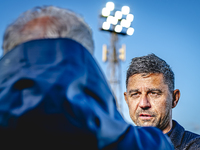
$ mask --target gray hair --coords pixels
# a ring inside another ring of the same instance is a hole
[[[69,38],[74,40],[78,42],[84,46],[91,54],[93,54],[94,48],[94,44],[92,36],[92,32],[88,25],[86,24],[82,18],[73,12],[69,10],[60,8],[53,6],[44,6],[42,7],[36,7],[23,13],[18,19],[8,26],[4,34],[3,43],[4,54],[6,53],[16,46],[22,43],[27,41],[36,39],[55,38]]]
[[[174,74],[172,70],[168,64],[165,61],[158,57],[154,54],[150,54],[146,56],[133,58],[127,72],[126,77],[126,88],[128,84],[128,78],[135,74],[139,74],[146,73],[144,74],[155,73],[162,73],[164,77],[164,81],[166,85],[167,83],[170,92],[173,92],[174,90]]]

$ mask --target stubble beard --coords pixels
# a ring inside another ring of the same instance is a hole
[[[169,125],[171,116],[170,104],[169,101],[167,105],[166,103],[166,109],[164,117],[160,118],[157,117],[160,116],[155,113],[148,110],[143,110],[141,109],[136,112],[136,115],[131,117],[131,118],[135,124],[135,125],[140,126],[151,126],[156,127],[162,130],[163,130]],[[142,113],[146,113],[152,116],[152,118],[144,120],[141,120],[139,116]]]
[[[135,116],[137,117],[132,118],[133,122],[138,126],[150,126],[157,127],[159,123],[157,116],[157,114],[150,112],[152,111],[146,110],[141,110],[137,111]],[[141,113],[146,113],[152,116],[152,118],[143,120],[141,120],[139,116]]]

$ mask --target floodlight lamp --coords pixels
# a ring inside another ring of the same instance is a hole
[[[113,17],[112,24],[115,25],[118,23],[118,19],[115,17]]]
[[[130,14],[129,13],[126,17],[126,20],[130,22],[132,22],[134,18],[134,15]]]
[[[106,22],[107,22],[111,24],[113,21],[113,16],[108,16]]]
[[[123,6],[121,10],[122,12],[122,14],[127,15],[130,13],[130,8],[127,6]]]
[[[102,11],[102,16],[106,17],[110,15],[110,10],[106,8],[103,8]]]
[[[110,10],[111,11],[113,11],[115,7],[115,4],[112,2],[107,2],[106,4],[106,8]]]
[[[122,17],[122,12],[121,11],[117,11],[115,12],[115,16],[117,19],[121,19]]]
[[[114,29],[115,32],[120,33],[122,30],[122,26],[120,25],[116,25]]]
[[[116,25],[118,23],[118,19],[112,16],[108,16],[106,22],[110,23],[111,24]]]
[[[133,35],[134,31],[134,28],[130,27],[131,28],[128,28],[126,33],[128,34],[126,35]]]
[[[105,30],[109,30],[110,27],[110,23],[106,22],[105,21],[102,25],[102,29]]]
[[[129,28],[131,24],[130,22],[124,19],[122,19],[121,22],[121,26],[124,27]]]

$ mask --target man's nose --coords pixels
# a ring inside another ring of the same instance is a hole
[[[151,105],[147,96],[145,95],[143,95],[140,100],[139,107],[143,109],[147,109],[151,107]]]

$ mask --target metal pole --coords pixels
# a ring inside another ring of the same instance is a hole
[[[117,33],[113,32],[112,31],[111,38],[111,44],[109,52],[108,62],[109,62],[108,66],[108,70],[109,80],[111,87],[115,96],[116,100],[117,107],[120,113],[122,114],[121,105],[121,97],[120,95],[122,94],[121,87],[120,79],[121,81],[120,65],[120,61],[118,57],[117,47],[118,37]]]

